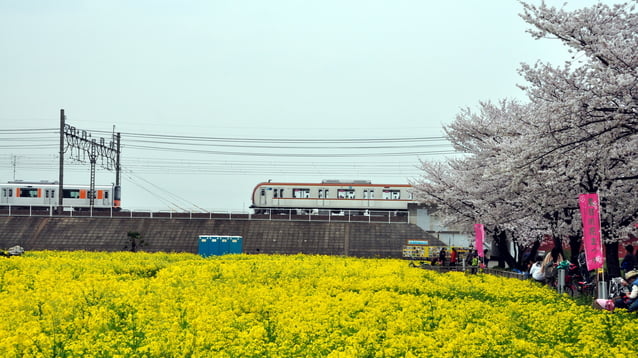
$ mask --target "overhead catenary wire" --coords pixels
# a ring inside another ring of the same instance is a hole
[[[125,167],[135,169],[137,173],[146,172],[165,172],[169,167],[178,170],[182,173],[200,173],[211,172],[220,173],[220,171],[231,173],[260,173],[269,168],[291,172],[313,171],[317,168],[335,171],[346,171],[352,168],[365,170],[373,174],[384,172],[389,168],[405,167],[413,168],[418,164],[413,161],[367,161],[359,160],[355,162],[317,161],[305,161],[301,162],[272,160],[258,161],[245,161],[224,159],[211,161],[204,159],[156,158],[134,157],[123,157]],[[20,169],[47,171],[54,172],[58,167],[55,160],[58,156],[42,156],[20,155],[16,163]],[[87,161],[68,160],[68,170],[80,170]],[[0,164],[7,168],[14,165],[12,156],[7,155],[0,158]]]
[[[130,183],[170,207],[182,210],[186,207],[199,207],[148,179],[161,174],[163,178],[182,175],[205,176],[241,176],[313,178],[320,176],[327,178],[342,178],[346,177],[369,178],[375,177],[394,178],[401,182],[419,175],[419,157],[452,155],[456,153],[445,137],[411,137],[361,138],[264,138],[175,135],[144,133],[125,133],[121,134],[122,143],[122,169]],[[18,173],[31,173],[26,179],[53,179],[58,168],[59,129],[50,128],[0,130],[0,168],[5,168],[10,178],[16,168]],[[64,171],[78,175],[86,171],[85,164],[89,160],[70,154]],[[113,132],[88,130],[96,140],[100,135],[109,141]]]
[[[445,137],[438,136],[426,137],[351,138],[259,138],[191,136],[141,133],[123,133],[122,138],[123,152],[127,149],[157,152],[188,153],[206,155],[231,156],[309,158],[335,158],[394,157],[403,156],[407,157],[449,155],[457,153]],[[50,150],[58,145],[57,132],[51,128],[41,128],[37,129],[10,129],[0,130],[6,140],[16,143],[0,145],[0,149],[34,149]],[[43,131],[51,133],[51,138],[28,136]],[[93,130],[92,133],[105,133],[112,136],[111,132]]]
[[[170,208],[172,207],[173,209],[183,211],[188,211],[183,207],[176,203],[167,199],[166,200],[167,196],[173,198],[173,200],[181,201],[185,200],[180,196],[176,195],[137,175],[131,170],[125,170],[125,174],[129,180],[129,182],[136,186],[141,190],[146,192],[154,197],[158,200],[162,202]],[[164,194],[162,195],[157,195],[158,193],[149,189],[149,185],[150,186],[157,189]],[[138,183],[138,180],[143,181],[145,184]]]
[[[198,149],[176,148],[153,147],[133,145],[124,146],[124,147],[150,150],[189,153],[209,154],[213,155],[236,156],[265,157],[312,158],[324,157],[331,158],[375,157],[402,156],[417,156],[425,154],[432,155],[437,155],[454,154],[456,151],[447,150],[429,151],[425,153],[421,151],[399,152],[375,152],[353,153],[292,153],[288,152],[284,153],[278,152],[250,152],[228,151]]]
[[[249,142],[258,143],[262,142],[271,143],[307,143],[311,142],[316,143],[365,143],[402,142],[427,141],[446,141],[446,137],[441,136],[425,137],[393,137],[371,138],[265,138],[243,137],[223,137],[201,136],[174,135],[162,134],[121,132],[122,137],[137,138],[162,139],[170,139],[184,141],[202,141],[225,142]],[[92,133],[111,133],[108,132],[93,130]]]

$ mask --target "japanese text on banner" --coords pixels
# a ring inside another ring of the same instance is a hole
[[[480,258],[484,256],[483,250],[484,234],[484,225],[482,224],[474,224],[475,236],[476,238],[475,247]]]
[[[580,210],[583,224],[583,240],[586,257],[587,266],[588,270],[595,270],[603,267],[604,258],[603,257],[600,224],[600,218],[598,194],[581,194],[579,197]]]

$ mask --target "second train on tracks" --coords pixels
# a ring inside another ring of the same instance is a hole
[[[413,197],[412,186],[407,184],[374,184],[367,180],[354,180],[350,181],[336,180],[324,180],[320,183],[282,182],[264,182],[257,184],[252,193],[252,208],[256,214],[283,214],[287,213],[300,214],[340,214],[346,212],[352,215],[364,215],[374,211],[394,211],[398,214],[408,213],[408,204],[416,202]]]
[[[59,186],[58,182],[41,181],[42,182],[16,181],[11,181],[5,184],[0,184],[0,207],[6,207],[27,208],[36,210],[41,209],[57,208],[59,204]],[[65,184],[63,188],[63,206],[71,210],[95,209],[100,210],[114,209],[119,211],[120,205],[120,190],[118,186],[112,185],[108,186],[104,185],[96,185],[93,200],[93,204],[91,207],[90,189],[90,185],[67,185]]]

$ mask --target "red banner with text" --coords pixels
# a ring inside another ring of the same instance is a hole
[[[479,257],[483,257],[484,255],[483,249],[484,235],[485,237],[484,229],[484,225],[482,224],[474,224],[475,236],[476,240],[475,241],[475,248],[477,251]]]
[[[598,194],[583,194],[579,195],[579,203],[583,226],[583,241],[586,257],[587,266],[588,270],[595,270],[603,267],[604,260],[603,256],[601,232],[600,227],[600,210]]]

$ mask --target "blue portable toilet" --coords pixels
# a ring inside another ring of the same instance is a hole
[[[227,254],[237,254],[243,252],[243,238],[240,236],[231,236],[209,235],[200,235],[199,237],[198,254],[203,257],[207,257],[213,255],[217,256]]]
[[[242,253],[243,251],[243,238],[240,236],[231,236],[229,239],[229,253]]]

